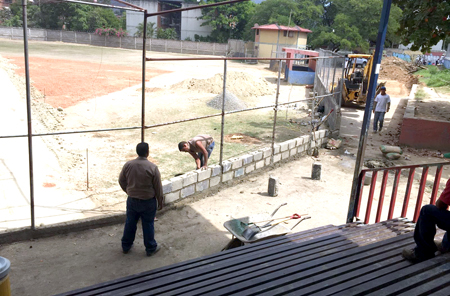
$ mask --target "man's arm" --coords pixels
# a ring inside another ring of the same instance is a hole
[[[374,101],[373,109],[373,113],[375,113],[376,105],[377,105],[377,101]]]
[[[164,202],[163,189],[161,180],[161,176],[158,168],[156,167],[153,178],[153,187],[155,191],[155,199],[156,197],[158,204],[158,208],[156,209],[161,210],[164,206]]]
[[[207,167],[208,159],[208,153],[207,151],[200,141],[197,141],[196,143],[197,147],[199,147],[202,152],[202,153],[204,157],[204,163],[203,167],[205,168]]]
[[[389,112],[390,108],[390,102],[388,102],[387,105],[387,112]]]
[[[127,187],[127,182],[125,174],[125,166],[124,166],[121,171],[121,174],[120,172],[118,183],[119,181],[120,186],[125,193],[127,193],[126,189]]]
[[[197,154],[193,152],[189,152],[189,153],[194,159],[196,163],[197,167],[197,169],[200,169],[201,163],[200,159]]]

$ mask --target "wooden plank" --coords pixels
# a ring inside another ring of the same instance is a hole
[[[367,295],[367,294],[397,282],[401,279],[413,276],[418,273],[422,272],[423,270],[432,269],[442,264],[442,262],[448,260],[450,257],[446,254],[409,266],[409,267],[395,272],[395,274],[390,274],[390,272],[387,272],[380,274],[379,273],[371,275],[366,276],[359,279],[359,283],[355,283],[354,287],[348,287],[347,289],[339,291],[336,295],[348,296],[351,295]]]
[[[363,274],[382,268],[387,265],[392,265],[404,261],[398,255],[398,249],[411,244],[406,241],[402,241],[385,249],[383,248],[378,248],[372,251],[365,252],[349,257],[313,268],[271,282],[270,285],[259,286],[255,289],[249,289],[242,292],[242,295],[250,295],[256,291],[258,295],[264,296],[279,295],[305,295],[322,290],[324,287],[336,285],[338,284],[360,276]]]
[[[430,295],[434,295],[433,291],[439,292],[446,288],[446,287],[449,288],[446,293],[441,295],[446,295],[446,296],[450,295],[450,279],[447,275],[449,274],[447,273],[442,276],[432,280],[430,280],[423,284],[419,286],[415,286],[412,290],[408,289],[408,290],[400,294],[397,295],[400,296],[409,296]]]
[[[141,284],[137,282],[134,284],[139,284],[136,290],[132,289],[131,292],[137,292],[145,285],[152,288],[152,292],[159,293],[166,293],[177,285],[181,287],[194,284],[199,282],[203,285],[203,281],[208,278],[212,278],[213,282],[219,281],[218,276],[223,273],[231,273],[238,268],[240,272],[244,272],[242,269],[248,265],[252,266],[261,261],[256,261],[259,257],[264,263],[270,260],[274,260],[282,255],[285,261],[290,262],[286,258],[291,255],[297,256],[300,251],[303,256],[312,255],[323,249],[328,249],[332,246],[331,243],[349,244],[345,236],[337,236],[338,240],[333,242],[330,238],[323,239],[329,244],[321,248],[318,248],[314,245],[309,246],[309,249],[303,249],[299,248],[299,245],[293,245],[287,249],[279,248],[275,250],[277,254],[273,255],[265,253],[256,253],[244,261],[242,258],[238,257],[228,260],[223,264],[219,263],[214,265],[213,267],[205,266],[203,271],[196,269],[189,270],[174,276],[147,281]],[[365,226],[364,228],[357,229],[352,233],[356,236],[360,236],[368,233]],[[119,289],[113,290],[118,296],[123,291],[129,291],[129,287],[121,290]],[[378,230],[376,226],[366,227],[374,231]],[[323,245],[323,243],[318,241],[319,245]],[[275,264],[275,262],[271,262],[271,264]],[[231,267],[228,269],[225,267]]]
[[[433,293],[428,294],[427,296],[446,296],[450,295],[450,286],[447,286]]]

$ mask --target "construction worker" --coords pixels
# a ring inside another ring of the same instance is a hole
[[[154,221],[157,210],[161,210],[164,206],[162,185],[160,173],[158,167],[147,159],[149,155],[149,147],[148,143],[142,142],[137,145],[136,150],[138,157],[135,159],[127,162],[123,167],[119,177],[119,183],[124,192],[128,195],[126,211],[126,221],[122,241],[122,249],[124,254],[128,253],[134,242],[137,226],[137,222],[142,219],[143,238],[147,256],[151,256],[160,250],[160,245],[158,245],[154,238]]]
[[[378,130],[380,132],[382,131],[384,118],[386,112],[389,112],[390,108],[390,96],[386,94],[386,88],[387,87],[383,86],[380,89],[380,94],[378,94],[374,101],[373,112],[375,114],[374,117],[373,130],[375,134]]]
[[[208,160],[214,148],[215,144],[213,137],[209,135],[198,135],[193,138],[187,141],[183,141],[178,144],[179,152],[188,152],[194,159],[196,163],[197,169],[203,169],[207,168]]]

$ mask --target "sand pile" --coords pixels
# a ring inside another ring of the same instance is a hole
[[[246,104],[239,100],[233,93],[226,91],[225,96],[225,111],[230,111],[243,109],[247,108]],[[208,106],[213,108],[215,109],[222,110],[223,93],[218,94],[220,95],[215,96],[212,100],[207,103]]]
[[[241,97],[255,97],[273,94],[275,91],[275,86],[266,81],[263,77],[254,76],[250,74],[241,72],[227,72],[227,90]],[[173,86],[173,88],[179,88],[208,93],[219,94],[223,92],[223,74],[218,74],[208,79],[188,79]]]
[[[411,89],[412,85],[418,83],[418,78],[411,74],[417,70],[416,66],[401,59],[396,57],[388,57],[382,59],[379,76],[379,80],[387,79],[390,80],[395,80],[404,83],[407,88]]]

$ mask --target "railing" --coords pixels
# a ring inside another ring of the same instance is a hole
[[[358,181],[358,187],[355,205],[353,211],[353,217],[359,219],[360,211],[365,179],[368,172],[372,172],[372,177],[368,197],[366,211],[364,218],[364,225],[369,223],[377,181],[378,173],[383,172],[381,183],[379,201],[375,219],[375,223],[380,222],[381,218],[385,194],[388,183],[388,177],[390,172],[394,172],[394,177],[392,185],[392,191],[387,219],[392,219],[394,214],[395,205],[398,191],[401,173],[403,171],[409,170],[401,213],[401,217],[406,217],[415,173],[417,168],[422,168],[422,174],[420,180],[418,192],[415,207],[413,222],[417,222],[422,204],[428,175],[430,168],[436,167],[433,188],[431,193],[430,204],[434,204],[436,200],[443,168],[450,163],[436,163],[434,164],[428,164],[383,168],[365,169],[361,171]]]

